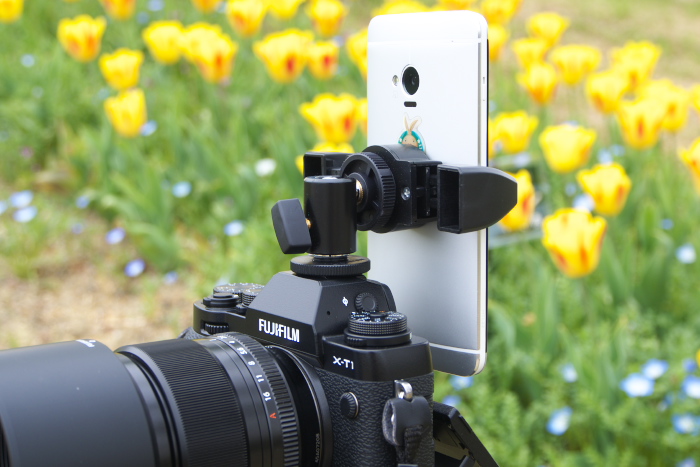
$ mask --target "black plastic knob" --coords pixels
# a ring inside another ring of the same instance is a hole
[[[376,297],[372,294],[368,292],[364,292],[357,295],[355,299],[355,307],[358,312],[372,312],[377,310],[377,301]]]
[[[249,306],[251,303],[265,287],[261,285],[255,285],[242,291],[242,301],[244,306]]]
[[[359,413],[359,403],[356,396],[351,392],[347,392],[342,394],[340,398],[340,410],[343,415],[348,418],[352,419],[356,418]]]
[[[227,292],[215,292],[211,296],[203,298],[203,303],[207,308],[226,309],[234,309],[239,302],[239,295],[233,293]]]
[[[273,225],[281,250],[286,254],[301,254],[307,252],[312,246],[311,236],[302,205],[298,198],[278,201],[272,208],[272,217]]]
[[[226,323],[212,323],[204,322],[204,331],[211,335],[227,332],[229,331],[229,325]]]

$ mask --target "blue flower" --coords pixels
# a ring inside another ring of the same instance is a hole
[[[576,382],[578,378],[577,371],[572,363],[567,363],[560,370],[563,377],[566,382],[571,383]]]
[[[625,153],[625,148],[623,145],[615,144],[617,145],[612,145],[610,148],[611,153],[615,156],[618,157],[623,156]]]
[[[642,367],[642,372],[644,376],[650,379],[655,380],[661,376],[668,370],[669,366],[668,362],[663,360],[653,359],[649,359]]]
[[[608,149],[603,148],[599,150],[598,155],[597,155],[599,163],[604,164],[609,164],[613,162],[613,156],[612,152]]]
[[[149,0],[147,8],[151,11],[160,11],[164,8],[164,4],[165,4],[164,0]]]
[[[149,22],[150,18],[149,14],[146,12],[139,12],[136,18],[138,23],[141,24],[146,24]]]
[[[644,397],[653,394],[654,390],[654,381],[643,375],[638,373],[631,374],[620,383],[620,388],[624,391],[631,397]]]
[[[36,217],[38,211],[36,206],[30,206],[19,209],[13,213],[13,218],[18,222],[22,223],[26,223],[32,220]]]
[[[175,283],[178,279],[178,275],[176,271],[171,271],[167,273],[166,273],[163,278],[164,283],[170,285]]]
[[[673,228],[674,226],[674,222],[672,219],[666,218],[661,221],[661,227],[665,230],[669,230]]]
[[[152,120],[148,121],[141,127],[140,132],[142,136],[149,136],[156,132],[157,128],[158,130],[158,125],[156,121]]]
[[[26,207],[31,203],[33,199],[33,195],[32,191],[28,190],[23,190],[25,191],[16,192],[11,195],[9,199],[11,205],[16,208],[22,208]]]
[[[105,238],[108,244],[117,244],[123,241],[126,235],[125,230],[122,228],[118,227],[111,230],[106,234]]]
[[[186,181],[182,181],[175,184],[172,188],[172,195],[178,198],[183,198],[189,195],[192,190],[192,186],[190,182]]]
[[[698,418],[700,418],[688,413],[683,414],[672,415],[672,423],[675,431],[681,434],[690,434],[697,435],[700,430],[700,424]]]
[[[692,375],[687,375],[682,384],[682,389],[685,394],[690,397],[696,399],[700,399],[700,377]]]
[[[131,261],[125,266],[124,271],[126,276],[131,277],[136,277],[140,275],[144,272],[145,268],[145,261],[139,258]]]
[[[695,262],[697,257],[695,247],[690,243],[686,243],[678,248],[676,251],[676,256],[679,262],[686,264],[691,264]]]
[[[24,54],[23,56],[22,54],[20,61],[23,66],[27,68],[30,68],[34,66],[36,62],[36,60],[34,56],[30,54]]]
[[[531,155],[527,152],[523,152],[513,156],[512,161],[516,168],[523,168],[527,166],[531,163],[532,159]]]
[[[7,209],[8,208],[8,204],[6,201],[0,200],[0,215],[4,213]]]
[[[683,360],[683,367],[685,371],[690,373],[695,371],[698,367],[696,360],[692,358],[687,358]]]
[[[678,463],[677,465],[676,463],[676,467],[696,467],[695,459],[691,458],[686,458]]]
[[[563,435],[568,429],[570,425],[570,421],[573,410],[567,406],[553,412],[547,424],[547,431],[552,434],[559,436]]]
[[[76,205],[79,209],[84,209],[88,206],[90,202],[90,198],[88,196],[82,195],[77,198],[75,203]]]
[[[595,202],[591,196],[587,193],[583,193],[575,197],[573,201],[573,208],[580,210],[583,210],[588,212],[592,212],[595,206]]]
[[[449,379],[450,383],[455,390],[460,390],[468,388],[473,385],[474,381],[472,377],[466,377],[453,375]]]
[[[78,223],[73,224],[72,228],[71,229],[72,233],[77,234],[81,234],[84,230],[84,226],[83,224],[78,222]]]
[[[244,231],[245,227],[242,221],[235,220],[229,223],[224,227],[224,231],[227,236],[238,236]]]
[[[455,407],[462,402],[459,396],[455,395],[448,395],[443,398],[442,403],[450,406]]]

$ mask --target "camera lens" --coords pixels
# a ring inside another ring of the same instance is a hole
[[[281,349],[268,349],[244,334],[229,333],[205,339],[192,340],[180,339],[126,346],[113,353],[105,346],[96,341],[78,341],[2,351],[0,357],[0,467],[17,465],[186,466],[253,465],[270,466],[328,465],[331,453],[321,451],[330,446],[327,406],[320,384],[313,371]]]
[[[404,71],[402,76],[402,80],[403,86],[405,90],[409,95],[413,95],[417,92],[419,85],[419,75],[417,71],[414,67],[408,66]]]

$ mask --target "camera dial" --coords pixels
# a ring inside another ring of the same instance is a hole
[[[407,343],[411,341],[411,334],[407,327],[407,317],[402,313],[391,311],[359,311],[350,313],[348,321],[348,327],[345,331],[345,342],[350,345],[356,347],[377,347],[392,346]]]

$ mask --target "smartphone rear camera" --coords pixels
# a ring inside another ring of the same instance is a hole
[[[413,95],[417,92],[419,85],[419,75],[417,71],[414,67],[407,67],[404,71],[402,76],[402,80],[403,86],[405,90],[409,95]]]

